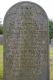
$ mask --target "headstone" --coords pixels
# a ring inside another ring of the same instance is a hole
[[[48,45],[49,41],[48,43],[48,19],[46,14],[44,10],[38,5],[34,3],[30,2],[21,2],[14,5],[14,6],[10,8],[6,14],[5,18],[4,19],[4,80],[49,80],[49,64]]]
[[[53,37],[51,40],[51,47],[53,47]]]
[[[3,35],[0,35],[0,45],[3,45]]]

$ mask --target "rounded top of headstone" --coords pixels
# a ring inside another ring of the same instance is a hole
[[[45,17],[48,21],[48,19],[47,15],[45,11],[42,7],[37,4],[33,2],[27,1],[22,1],[20,2],[19,2],[12,6],[7,12],[4,19],[4,21],[6,17],[11,14],[16,14],[19,8],[20,10],[20,8],[23,9],[23,8],[26,9],[24,8],[28,9],[29,8],[35,11],[36,9],[36,14],[38,14],[43,15],[43,13]]]

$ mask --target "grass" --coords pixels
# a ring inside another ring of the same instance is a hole
[[[2,80],[3,74],[3,47],[4,46],[0,45],[0,80]]]
[[[3,74],[3,47],[4,46],[0,45],[0,80],[2,80]],[[50,48],[49,52],[50,54],[50,80],[53,80],[53,48]]]
[[[53,58],[53,48],[50,48],[49,52],[50,54],[50,58]]]
[[[50,80],[53,80],[53,48],[50,48],[50,52],[49,50],[50,54]]]

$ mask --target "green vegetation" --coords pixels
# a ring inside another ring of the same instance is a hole
[[[3,25],[0,24],[0,34],[3,34]]]
[[[51,43],[51,39],[53,38],[53,21],[51,19],[49,22],[49,37]]]
[[[53,48],[50,48],[50,80],[53,80]]]
[[[2,80],[3,74],[3,47],[4,46],[0,45],[0,80]],[[50,48],[50,80],[53,80],[53,48]]]
[[[53,60],[51,60],[50,63],[50,80],[53,80]]]
[[[49,52],[50,54],[50,58],[52,58],[53,60],[53,48],[50,48]]]
[[[3,74],[3,47],[4,46],[0,45],[0,80],[2,80]]]

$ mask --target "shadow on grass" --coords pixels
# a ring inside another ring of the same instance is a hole
[[[0,76],[0,80],[3,80],[3,76],[1,74]]]

